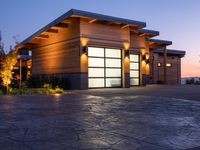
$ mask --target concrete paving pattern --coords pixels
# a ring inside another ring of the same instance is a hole
[[[200,102],[198,98],[194,100],[186,100],[179,98],[167,97],[160,95],[150,95],[135,94],[133,89],[126,93],[122,91],[117,92],[113,89],[114,94],[105,90],[105,92],[97,90],[81,91],[72,91],[62,96],[44,96],[39,95],[27,96],[0,96],[0,150],[64,150],[79,149],[126,150],[194,150],[200,150]],[[159,92],[159,87],[155,91]]]

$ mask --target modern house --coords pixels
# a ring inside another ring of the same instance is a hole
[[[151,30],[145,29],[147,23],[143,22],[137,21],[104,15],[72,9],[40,30],[29,37],[18,45],[19,50],[32,50],[32,76],[38,77],[51,76],[56,76],[60,78],[68,78],[71,90],[72,89],[105,88],[106,87],[121,87],[128,88],[132,86],[161,83],[166,84],[180,84],[181,78],[181,58],[185,56],[185,51],[173,50],[168,50],[167,46],[172,45],[171,41],[152,39],[154,37],[158,36],[160,32]]]

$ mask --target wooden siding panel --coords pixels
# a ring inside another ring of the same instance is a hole
[[[96,23],[89,23],[89,22],[82,19],[80,21],[80,35],[84,37],[99,39],[108,40],[126,42],[128,42],[130,38],[129,37],[129,27],[122,29],[120,25],[112,25]]]
[[[130,34],[130,45],[131,49],[138,48],[146,48],[145,36],[140,36],[136,33],[132,32]]]
[[[39,46],[43,46],[59,42],[69,40],[76,38],[78,38],[80,35],[80,28],[79,19],[77,18],[70,18],[69,22],[70,22],[69,26],[66,28],[53,27],[54,29],[58,29],[58,33],[52,33],[54,34],[45,32],[42,34],[48,34],[50,38],[46,39],[40,39],[41,41],[39,44],[38,42]]]
[[[52,27],[58,29],[58,33],[53,34],[49,34],[49,38],[45,40],[41,40],[41,42],[37,44],[38,48],[33,49],[32,52],[32,57],[33,61],[32,66],[32,74],[35,75],[43,75],[56,74],[73,73],[80,72],[80,59],[79,55],[80,51],[80,28],[79,19],[77,18],[70,18],[69,22],[70,22],[68,28],[64,28]],[[43,34],[47,34],[45,31]]]
[[[33,72],[32,70],[33,75],[46,74],[54,74],[65,73],[80,72],[80,68],[79,49],[79,39],[78,41],[71,43],[63,42],[65,43],[59,43],[47,46],[46,46],[33,50],[33,68],[32,66]]]
[[[176,56],[168,56],[167,59],[167,63],[171,63],[172,65],[172,67],[167,67],[167,84],[180,84],[181,75],[180,71],[181,73],[181,66],[180,64],[181,58],[180,58]],[[162,55],[154,54],[153,53],[154,58],[153,65],[154,69],[153,67],[153,83],[157,83],[157,81],[162,81],[164,80],[163,61],[163,57]],[[157,64],[160,63],[163,65],[160,67],[158,67]]]

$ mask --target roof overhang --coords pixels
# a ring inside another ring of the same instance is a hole
[[[140,29],[135,32],[138,32],[142,37],[143,35],[148,37],[151,38],[159,35],[160,34],[159,31],[152,30],[146,29]]]
[[[172,45],[172,41],[163,40],[155,39],[148,39],[147,42],[149,42],[150,46],[155,47],[163,46],[167,46]]]
[[[44,32],[58,33],[59,32],[55,29],[52,29],[52,27],[56,26],[61,27],[65,27],[67,26],[63,21],[71,17],[81,17],[88,18],[92,19],[91,22],[100,21],[105,21],[113,23],[120,24],[122,25],[122,28],[127,27],[127,26],[134,27],[134,29],[141,29],[147,26],[145,22],[143,22],[132,20],[116,17],[109,16],[95,13],[84,11],[73,9],[71,9],[71,10],[64,14],[47,25],[29,37],[20,43],[21,44],[25,44],[29,43],[32,39],[36,37],[40,39],[37,39],[36,40],[37,43],[37,40],[43,40],[48,38],[48,36],[43,34],[42,36],[43,31]],[[34,43],[33,41],[32,43]]]
[[[186,53],[186,51],[180,50],[167,49],[167,54],[170,55],[175,56],[184,57]],[[163,53],[164,50],[160,48],[156,48],[158,49],[154,49],[154,53],[164,54]]]
[[[138,26],[142,28],[146,27],[146,24],[147,23],[138,21],[127,19],[117,17],[107,16],[109,15],[104,15],[96,13],[95,13],[84,11],[73,9],[72,10],[68,11],[72,13],[72,16],[81,16],[91,18],[98,20],[106,21],[111,22],[115,22],[123,24],[133,25],[134,26]]]

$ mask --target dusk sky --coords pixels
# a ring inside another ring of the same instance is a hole
[[[15,0],[1,0],[0,11],[0,30],[2,31],[2,35],[6,50],[8,50],[11,44],[14,46],[14,41],[13,36],[16,36],[20,42],[44,26],[72,8],[104,14],[113,16],[126,18],[135,20],[144,21],[147,23],[147,28],[160,31],[160,36],[155,38],[173,41],[173,45],[169,47],[171,49],[186,50],[186,57],[182,59],[182,77],[191,76],[200,76],[200,37],[199,39],[200,31],[200,0],[130,0]]]

